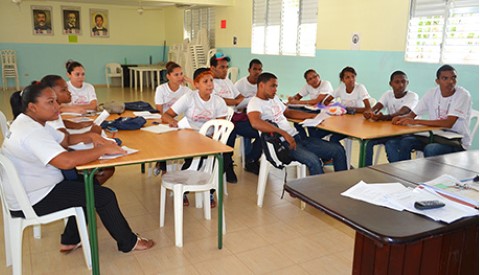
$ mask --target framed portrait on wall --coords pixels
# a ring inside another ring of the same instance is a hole
[[[68,7],[62,6],[63,24],[63,33],[66,34],[77,34],[77,35],[81,34],[80,10],[80,7]]]
[[[110,28],[109,23],[108,10],[98,9],[90,9],[90,32],[92,37],[105,37],[103,38],[109,37],[109,30]]]
[[[53,35],[52,20],[52,7],[50,6],[31,6],[32,12],[32,16],[33,34],[36,35]]]

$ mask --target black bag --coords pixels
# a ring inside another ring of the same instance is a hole
[[[135,130],[139,129],[147,122],[145,118],[138,116],[136,117],[121,117],[116,119],[112,121],[104,121],[100,126],[104,129],[108,127],[112,127],[117,129],[120,130]]]
[[[152,113],[158,113],[158,110],[157,110],[151,106],[148,102],[140,101],[136,101],[134,102],[125,102],[125,108],[126,110],[139,111],[148,111]]]
[[[290,155],[290,150],[283,138],[280,134],[274,132],[270,133],[266,133],[262,132],[260,136],[263,151],[267,160],[275,167],[279,169],[282,169],[293,161],[293,159]],[[281,163],[279,164],[273,159],[268,148],[268,143],[272,144],[275,152],[276,156]],[[277,127],[279,126],[272,121],[266,120],[270,123]]]

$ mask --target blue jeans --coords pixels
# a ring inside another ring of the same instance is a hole
[[[446,144],[434,143],[425,143],[424,138],[419,138],[415,136],[406,136],[399,139],[390,140],[385,144],[387,152],[389,158],[389,162],[395,162],[400,161],[407,160],[411,159],[411,151],[415,149],[415,150],[419,150],[424,152],[424,156],[428,157],[451,153],[465,150],[460,146],[450,145]]]
[[[234,148],[236,136],[239,135],[254,141],[251,145],[251,149],[246,148],[246,154],[245,159],[247,163],[250,162],[259,160],[262,153],[262,147],[258,132],[257,130],[253,128],[248,120],[244,121],[239,121],[235,123],[235,126],[226,144]],[[225,165],[229,165],[233,164],[232,157],[233,153],[224,154],[225,161]]]
[[[395,140],[396,139],[400,140],[402,138],[395,137],[393,138],[382,138],[369,140],[369,141],[366,146],[365,155],[365,166],[371,166],[373,163],[373,150],[375,145],[384,144],[385,144],[391,140]],[[392,150],[392,146],[388,146],[390,147],[385,146],[385,150],[387,155],[387,159],[391,162],[391,154],[395,158],[397,154],[398,150],[396,150],[390,151]]]
[[[310,175],[322,174],[324,173],[322,160],[328,160],[333,159],[333,163],[335,171],[347,170],[346,156],[344,148],[340,145],[314,137],[303,138],[298,134],[294,136],[296,143],[296,149],[289,152],[292,158],[301,163],[306,165],[310,171]],[[285,145],[288,146],[287,141]]]

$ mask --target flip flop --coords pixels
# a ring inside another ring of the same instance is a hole
[[[81,247],[82,245],[83,244],[79,243],[75,245],[73,245],[69,248],[65,249],[65,248],[60,249],[59,252],[61,252],[61,253],[66,255],[69,254],[74,251]]]

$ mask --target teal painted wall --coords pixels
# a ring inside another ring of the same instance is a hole
[[[278,93],[282,96],[294,95],[306,84],[302,74],[309,68],[313,68],[320,74],[322,79],[330,81],[335,89],[339,84],[339,72],[346,66],[353,66],[357,72],[357,82],[364,84],[372,97],[379,99],[382,94],[390,88],[388,81],[391,73],[396,70],[401,70],[407,73],[410,82],[409,89],[419,94],[420,98],[427,91],[435,86],[436,70],[441,66],[437,64],[412,63],[404,61],[403,52],[376,51],[326,50],[317,50],[316,57],[302,57],[259,55],[252,55],[249,48],[222,48],[217,50],[224,52],[232,58],[230,66],[239,67],[239,78],[247,74],[248,65],[251,59],[257,58],[262,61],[264,70],[276,74],[279,80],[279,86]],[[470,91],[472,98],[472,108],[479,110],[479,66],[459,65],[451,64],[456,68],[458,75],[458,84]],[[472,144],[472,148],[479,149],[478,133]]]
[[[17,60],[21,86],[25,86],[34,80],[38,80],[47,74],[57,74],[63,76],[66,74],[65,64],[68,59],[72,59],[78,61],[84,65],[86,72],[86,76],[87,82],[94,84],[106,84],[105,73],[105,64],[110,63],[119,63],[124,64],[126,59],[128,64],[149,64],[150,55],[152,58],[152,63],[157,63],[163,61],[164,46],[139,46],[117,45],[86,45],[40,44],[0,43],[0,49],[14,49],[17,53]],[[165,59],[168,58],[168,47],[165,47]],[[11,80],[9,86],[15,85]]]

